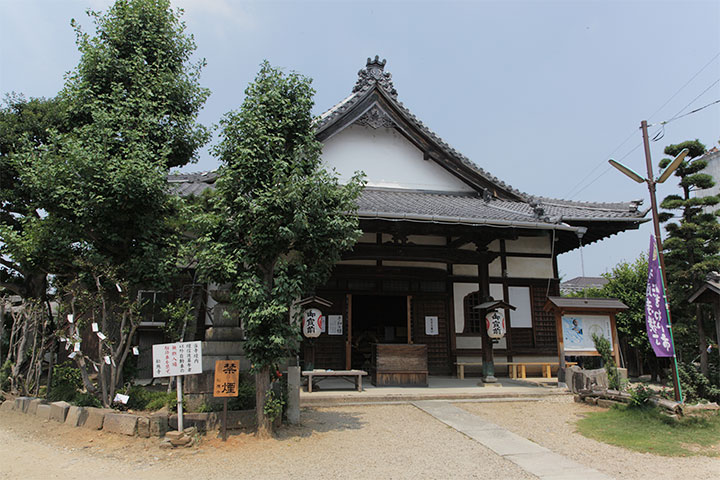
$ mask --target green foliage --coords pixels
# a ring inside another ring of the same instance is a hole
[[[126,405],[126,409],[146,411],[155,411],[166,407],[171,410],[177,407],[177,396],[175,392],[167,392],[163,390],[153,390],[140,386],[134,386],[125,392],[130,397]]]
[[[704,307],[689,304],[688,297],[701,286],[708,273],[720,269],[720,225],[712,208],[720,204],[720,197],[714,195],[702,197],[693,196],[694,191],[711,187],[715,184],[710,176],[701,172],[708,163],[701,158],[705,151],[705,146],[697,140],[668,146],[665,150],[666,155],[676,156],[683,148],[689,148],[689,154],[675,172],[675,176],[679,177],[680,195],[671,195],[662,200],[661,207],[667,211],[662,218],[667,222],[665,227],[668,234],[664,242],[668,297],[672,308],[673,334],[679,359],[688,356],[693,359],[699,352],[702,358],[703,368],[707,368],[707,356],[704,352],[706,347],[703,331],[712,327],[707,320],[710,315],[704,312]],[[666,166],[671,159],[664,159],[659,165]]]
[[[89,393],[85,392],[77,392],[73,399],[71,403],[77,406],[86,407],[102,407],[102,404],[97,397]]]
[[[643,384],[638,384],[634,387],[631,387],[629,390],[631,396],[630,401],[630,406],[634,408],[643,408],[647,406],[650,398],[654,392],[647,385]]]
[[[48,401],[66,401],[72,403],[83,387],[80,370],[73,366],[71,362],[67,362],[55,366],[53,372],[50,389],[47,396]]]
[[[38,203],[31,190],[20,178],[17,155],[21,153],[39,153],[49,144],[52,132],[66,132],[68,128],[64,103],[58,99],[32,98],[28,100],[21,95],[12,94],[6,97],[0,109],[0,183],[0,254],[4,261],[0,268],[0,289],[5,288],[25,298],[44,298],[46,287],[46,273],[64,257],[67,245],[59,240],[48,218],[37,215]]]
[[[228,410],[250,410],[255,408],[255,389],[254,384],[241,380],[238,386],[238,396],[234,397],[228,398]],[[202,413],[223,411],[223,403],[213,402],[215,403],[204,403],[199,407],[198,411]]]
[[[634,262],[622,262],[615,266],[612,271],[603,275],[609,282],[599,289],[590,289],[573,296],[582,296],[612,298],[617,298],[628,306],[627,310],[616,313],[618,334],[627,341],[628,345],[637,349],[646,354],[653,354],[647,337],[645,317],[646,288],[648,273],[648,263],[645,255],[641,254]]]
[[[10,387],[10,379],[12,371],[13,365],[10,360],[6,360],[0,368],[0,390],[4,391],[8,391]]]
[[[231,299],[245,322],[245,352],[256,371],[270,368],[298,346],[299,336],[298,326],[288,321],[289,308],[292,302],[324,281],[343,250],[349,249],[359,236],[355,202],[362,188],[362,181],[357,176],[344,186],[339,185],[337,179],[322,168],[320,161],[321,143],[315,139],[311,109],[313,104],[310,80],[296,73],[285,74],[264,62],[256,79],[246,90],[246,97],[240,109],[229,113],[221,121],[221,142],[212,150],[222,163],[216,193],[208,198],[208,209],[199,215],[195,230],[200,232],[198,262],[205,278],[220,283],[231,283]]]
[[[165,324],[164,329],[167,337],[172,342],[183,341],[182,337],[186,326],[190,324],[194,318],[195,312],[191,301],[183,298],[179,298],[174,301],[167,304],[160,310],[165,320]]]
[[[593,333],[592,336],[595,348],[601,357],[608,377],[608,386],[610,389],[619,390],[621,389],[621,380],[612,353],[612,349],[609,340],[603,336]]]
[[[578,431],[586,437],[639,452],[667,456],[691,456],[698,455],[717,456],[717,450],[714,446],[720,434],[720,416],[715,415],[708,418],[689,418],[673,419],[661,413],[655,408],[634,408],[618,407],[601,412],[591,412],[577,423]]]
[[[720,389],[717,385],[713,385],[711,381],[699,371],[697,367],[693,364],[678,362],[678,372],[680,379],[684,400],[689,403],[704,402],[708,401],[713,402],[720,402]]]
[[[265,399],[263,410],[264,414],[269,418],[272,423],[276,419],[282,417],[283,410],[285,403],[280,395],[276,394],[273,389],[269,389],[266,394]]]
[[[77,68],[69,77],[62,95],[70,100],[70,121],[76,125],[84,142],[90,140],[94,134],[100,134],[98,141],[89,143],[88,147],[102,152],[102,157],[139,157],[151,163],[158,162],[169,168],[184,165],[193,160],[197,151],[210,138],[207,129],[196,123],[196,118],[210,92],[199,86],[199,76],[205,60],[190,62],[196,47],[193,37],[185,33],[185,24],[180,20],[182,10],[173,11],[169,0],[118,0],[106,13],[88,12],[95,24],[95,36],[84,33],[76,21],[71,22],[76,32],[81,59]]]

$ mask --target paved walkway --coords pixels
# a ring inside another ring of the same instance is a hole
[[[414,405],[447,425],[464,434],[493,451],[500,456],[516,464],[529,473],[538,477],[542,480],[612,480],[612,478],[596,470],[584,466],[505,429],[444,401],[415,401]]]

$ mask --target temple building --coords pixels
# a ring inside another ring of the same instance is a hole
[[[616,203],[588,203],[538,197],[517,190],[484,170],[493,165],[478,165],[448,145],[400,103],[385,61],[375,57],[361,70],[350,95],[319,116],[316,136],[324,145],[322,158],[325,165],[336,170],[342,180],[350,178],[356,170],[365,172],[367,185],[359,200],[358,213],[363,234],[354,249],[344,254],[326,285],[311,293],[318,301],[325,320],[319,337],[305,340],[300,353],[304,367],[331,369],[369,368],[373,364],[374,344],[422,345],[429,375],[453,375],[456,362],[479,362],[491,348],[496,362],[557,360],[557,334],[553,315],[543,310],[547,297],[559,295],[558,255],[640,225],[645,219],[638,202]],[[484,308],[473,308],[493,300],[503,302],[506,334],[493,342],[486,334]],[[171,179],[182,193],[194,193],[213,184],[213,174],[181,175]]]

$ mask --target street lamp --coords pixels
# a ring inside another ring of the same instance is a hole
[[[650,194],[652,217],[662,277],[663,285],[667,285],[663,252],[660,229],[656,196],[656,185],[665,181],[680,165],[688,153],[688,149],[683,149],[665,169],[656,180],[653,176],[652,163],[651,159],[647,128],[647,121],[643,120],[641,124],[647,171],[647,179],[643,177],[628,167],[610,158],[609,163],[614,167],[633,180],[638,183],[647,183]],[[682,403],[682,399],[678,377],[676,354],[673,340],[673,379],[675,400]],[[671,337],[672,340],[672,322],[669,308],[666,308]]]

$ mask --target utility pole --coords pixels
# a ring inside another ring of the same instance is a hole
[[[659,221],[656,193],[656,183],[653,173],[650,148],[647,127],[648,129],[647,120],[642,120],[641,126],[646,163],[647,171],[647,177],[645,180],[649,189],[652,213],[652,217],[657,245],[656,246],[658,254],[661,271],[667,316],[667,321],[673,346],[672,374],[674,390],[674,395],[675,401],[682,402],[682,399],[678,377],[677,363],[670,309],[666,294],[667,282],[664,258]]]

